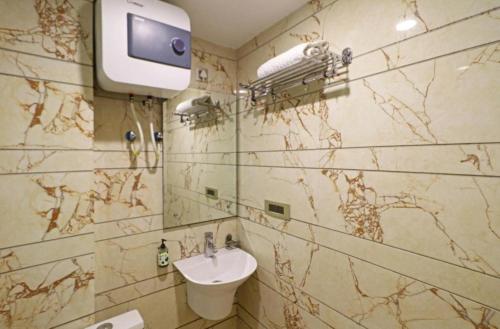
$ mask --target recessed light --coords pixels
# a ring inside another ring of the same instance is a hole
[[[417,23],[416,20],[412,19],[408,19],[400,22],[396,25],[396,30],[399,31],[406,31],[411,29],[416,26]]]

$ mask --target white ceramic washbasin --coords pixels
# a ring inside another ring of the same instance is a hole
[[[189,306],[199,315],[205,319],[214,320],[218,320],[223,318],[230,314],[236,290],[256,269],[257,263],[254,257],[246,252],[238,248],[229,250],[224,248],[217,251],[214,257],[207,257],[203,254],[174,262],[175,267],[178,269],[187,281],[187,298]]]

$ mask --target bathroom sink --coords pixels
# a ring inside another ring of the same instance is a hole
[[[187,297],[189,306],[199,315],[205,319],[214,320],[218,320],[227,316],[231,311],[235,293],[237,288],[256,270],[257,263],[254,257],[246,252],[238,248],[229,250],[224,248],[217,251],[213,257],[208,257],[203,254],[174,262],[174,266],[178,269],[187,281]]]

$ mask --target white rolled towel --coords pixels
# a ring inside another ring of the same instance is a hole
[[[260,66],[257,71],[257,75],[259,79],[265,77],[282,70],[290,66],[311,58],[311,57],[328,53],[329,45],[327,41],[320,40],[301,44],[300,44],[269,60]]]
[[[203,105],[206,104],[210,104],[211,100],[210,96],[202,96],[200,97],[192,98],[182,102],[181,103],[177,105],[175,113],[181,115],[188,115],[195,114],[201,112],[205,112],[207,109],[207,105]]]

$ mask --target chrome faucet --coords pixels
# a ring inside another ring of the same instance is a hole
[[[225,245],[226,249],[231,250],[240,247],[239,242],[234,240],[233,239],[231,234],[227,234],[225,241]]]
[[[206,257],[214,257],[217,250],[216,250],[213,238],[213,232],[205,232],[204,254],[205,256]]]

